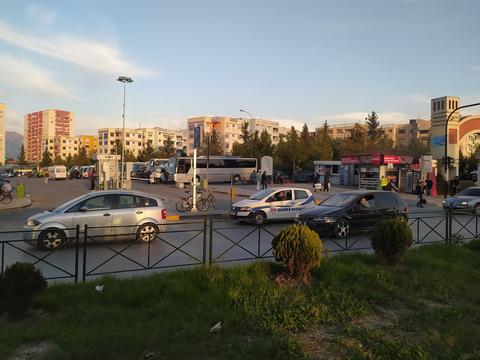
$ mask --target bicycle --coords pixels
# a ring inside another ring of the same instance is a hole
[[[12,190],[6,193],[2,191],[1,190],[0,198],[0,202],[3,204],[8,204],[13,201],[13,187]]]
[[[176,206],[177,211],[181,212],[185,212],[191,210],[193,207],[193,197],[191,194],[190,196],[182,198],[177,201]],[[203,197],[202,193],[198,193],[197,195],[196,193],[196,206],[198,210],[202,211],[206,211],[210,207],[210,203],[208,199]],[[191,191],[186,191],[187,194]]]
[[[211,205],[215,210],[216,208],[215,203],[216,205],[216,200],[213,194],[214,190],[214,187],[211,191],[209,187],[208,190],[206,190],[201,193],[202,198],[207,200],[209,204],[209,206]],[[208,208],[207,209],[208,211]]]

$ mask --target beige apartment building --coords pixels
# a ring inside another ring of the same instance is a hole
[[[431,122],[429,120],[417,119],[411,119],[409,123],[401,124],[388,124],[382,125],[382,127],[388,137],[396,144],[407,146],[415,139],[421,141],[429,141],[430,135]],[[338,140],[351,137],[356,124],[335,125],[330,125],[328,131],[331,138],[335,140]],[[318,133],[323,129],[320,127],[314,130]],[[361,124],[362,128],[366,130],[366,124]]]
[[[125,129],[125,150],[136,156],[149,144],[156,149],[161,148],[165,146],[165,142],[169,136],[174,143],[177,150],[186,150],[186,138],[184,130],[173,130],[156,127],[153,128]],[[115,152],[115,147],[116,141],[122,142],[123,137],[122,136],[123,128],[105,128],[99,129],[98,142],[98,154],[111,154]]]
[[[56,156],[60,156],[62,160],[66,160],[69,156],[72,157],[79,154],[79,137],[74,136],[58,135],[53,140],[53,151],[50,151],[53,160]]]
[[[223,142],[225,154],[230,154],[233,148],[234,142],[242,143],[241,134],[242,125],[246,122],[249,124],[249,129],[254,132],[258,130],[259,134],[265,130],[270,136],[274,145],[278,144],[281,136],[286,136],[290,128],[280,126],[278,121],[255,118],[251,119],[223,117],[217,116],[213,117],[207,116],[200,116],[198,117],[191,117],[187,119],[188,127],[188,154],[193,154],[193,132],[195,127],[201,127],[201,142],[203,143],[205,135],[212,132],[214,130],[219,134],[220,138]]]
[[[5,125],[6,121],[5,119],[6,105],[2,103],[0,103],[0,165],[4,165],[6,160],[6,136]]]
[[[28,114],[24,116],[24,144],[26,159],[29,162],[38,162],[41,160],[43,151],[47,148],[52,155],[54,154],[54,141],[57,136],[62,136],[73,137],[73,133],[75,117],[73,112],[52,109],[50,110],[40,111]]]

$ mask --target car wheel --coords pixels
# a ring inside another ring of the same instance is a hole
[[[40,247],[46,250],[54,250],[60,247],[65,243],[66,237],[65,233],[61,230],[56,228],[50,228],[41,232],[38,239],[38,243]]]
[[[141,225],[137,231],[137,240],[141,240],[145,242],[149,242],[155,240],[155,239],[159,232],[158,226],[152,223],[147,223],[142,225]]]
[[[474,214],[479,215],[480,215],[480,204],[476,204],[474,208]]]
[[[334,234],[336,238],[344,238],[348,236],[350,230],[350,226],[346,219],[340,219],[336,222],[334,230]]]
[[[253,221],[255,225],[261,225],[265,223],[266,219],[266,215],[263,211],[259,211],[253,215]]]

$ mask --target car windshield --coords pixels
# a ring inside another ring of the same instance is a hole
[[[476,196],[480,197],[480,188],[468,188],[459,192],[458,195],[467,196]]]
[[[261,191],[257,193],[256,193],[249,197],[249,199],[254,200],[261,200],[271,194],[276,190],[274,189],[265,189]]]
[[[321,206],[336,207],[340,207],[351,204],[358,196],[357,194],[353,194],[339,193],[341,194],[336,194],[326,199],[320,204]]]

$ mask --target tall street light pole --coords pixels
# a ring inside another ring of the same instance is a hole
[[[480,103],[473,103],[475,104],[470,104],[461,106],[454,109],[448,116],[445,125],[444,146],[444,169],[445,181],[444,194],[444,198],[447,198],[449,175],[448,177],[449,165],[447,160],[448,158],[448,126],[450,118],[455,112],[461,109],[480,105]]]
[[[253,117],[251,113],[243,109],[239,109],[239,111],[247,114],[250,116],[250,120],[253,120]],[[252,157],[252,149],[250,149],[250,157]]]
[[[123,116],[122,137],[122,144],[121,165],[121,189],[125,189],[124,174],[125,152],[125,145],[126,147],[125,140],[125,111],[126,89],[126,84],[134,81],[131,77],[121,76],[119,77],[118,77],[117,81],[122,82],[124,86],[123,101]]]

